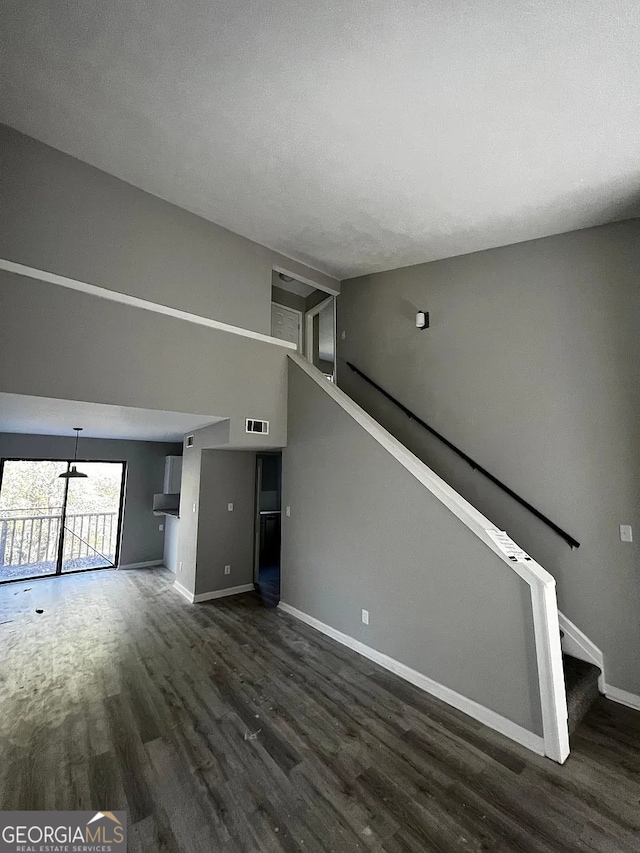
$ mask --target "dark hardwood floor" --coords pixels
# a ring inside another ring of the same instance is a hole
[[[530,753],[278,611],[264,608],[253,594],[191,606],[171,588],[173,576],[164,569],[91,573],[0,587],[0,809],[126,809],[131,851],[386,851],[640,851],[640,714],[600,699],[573,737],[572,755],[563,768]]]

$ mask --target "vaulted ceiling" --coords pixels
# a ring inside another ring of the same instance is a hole
[[[248,237],[341,278],[459,254],[640,215],[640,5],[635,0],[354,0],[145,0],[3,0],[1,121],[148,191]]]

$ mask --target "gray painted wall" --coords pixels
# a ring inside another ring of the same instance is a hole
[[[271,428],[266,447],[281,447],[286,440],[286,348],[209,328],[8,273],[0,272],[0,338],[3,347],[0,362],[0,390],[12,393],[226,417],[231,419],[230,445],[253,447],[266,445],[263,437],[245,435],[245,417],[270,419]]]
[[[320,367],[330,365],[331,369],[329,372],[333,372],[333,365],[335,357],[335,343],[334,339],[335,335],[334,322],[334,300],[318,314],[318,347]]]
[[[273,264],[339,291],[336,280],[181,209],[10,128],[0,124],[0,257],[267,334],[270,330],[271,275]]]
[[[334,306],[335,298],[325,308],[313,317],[313,335],[312,358],[313,364],[325,373],[334,373],[335,346],[334,337]],[[309,311],[321,302],[325,301],[330,294],[317,290],[306,298],[306,311]]]
[[[309,311],[321,302],[325,300],[330,294],[321,290],[317,290],[307,296],[305,300],[305,311]]]
[[[306,308],[305,299],[301,296],[287,291],[274,285],[272,288],[272,301],[277,303],[283,306],[288,307],[301,312],[303,325],[304,323],[304,315]]]
[[[640,695],[640,286],[640,221],[635,220],[350,280],[338,300],[339,385],[475,506],[510,535],[556,577],[560,609],[604,651],[607,682]],[[582,543],[573,552],[563,541],[366,386],[343,363],[348,359]],[[431,312],[431,329],[420,332],[413,327],[417,309]],[[620,542],[619,524],[634,524],[634,544]]]
[[[86,460],[127,461],[127,482],[120,563],[124,565],[155,560],[162,563],[163,555],[164,533],[158,529],[164,518],[152,515],[153,494],[162,491],[166,456],[180,454],[180,444],[168,443],[82,438],[79,448],[79,458]],[[68,458],[73,455],[73,437],[0,433],[0,457],[12,458]]]
[[[282,574],[281,600],[541,735],[542,728],[529,587],[464,525],[295,365],[289,364],[289,443],[283,452],[283,506],[291,506],[291,518],[283,517]],[[370,626],[361,623],[361,608],[370,610]]]
[[[193,447],[183,446],[183,456],[178,547],[178,564],[177,581],[191,593],[199,594],[253,582],[253,545],[255,489],[255,452],[236,452],[220,449],[229,442],[229,425],[227,421],[193,432]],[[231,576],[224,576],[225,564],[232,565]],[[234,511],[230,514],[227,509],[227,502],[234,502]]]
[[[256,456],[254,452],[218,450],[209,449],[202,452],[200,486],[196,578],[195,593],[199,594],[253,582],[255,495]],[[231,575],[224,576],[224,565],[231,565]],[[234,509],[229,513],[227,504],[233,502]]]

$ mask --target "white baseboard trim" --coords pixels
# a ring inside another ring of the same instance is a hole
[[[163,560],[157,560],[147,561],[129,564],[122,564],[116,567],[119,570],[134,569],[154,567],[163,566]]]
[[[173,585],[173,588],[188,601],[191,603],[194,603],[194,597],[193,593],[192,593],[179,583],[176,580]]]
[[[539,755],[545,755],[545,746],[543,737],[535,734],[499,714],[416,671],[402,663],[370,647],[284,602],[280,601],[278,608],[312,627],[341,644],[353,650],[425,691]]]
[[[254,583],[250,583],[205,593],[198,594],[194,596],[194,602],[197,603],[209,600],[217,599],[243,593],[254,591]]]
[[[254,591],[254,583],[239,585],[237,586],[195,595],[175,580],[173,585],[177,592],[185,598],[191,603],[198,603],[210,600],[217,599],[234,595]]]
[[[604,693],[607,698],[615,702],[636,710],[640,711],[640,696],[618,688],[613,687],[605,683],[604,688]]]

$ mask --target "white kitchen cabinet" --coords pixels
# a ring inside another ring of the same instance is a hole
[[[180,493],[181,487],[182,461],[182,456],[167,456],[165,459],[165,467],[163,492],[166,494],[176,494]]]

